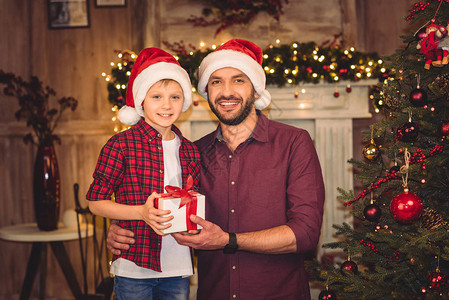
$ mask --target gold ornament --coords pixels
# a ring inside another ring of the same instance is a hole
[[[380,152],[380,151],[376,144],[375,144],[373,139],[371,139],[370,143],[364,146],[363,150],[362,151],[364,157],[369,161],[375,161],[378,159]]]

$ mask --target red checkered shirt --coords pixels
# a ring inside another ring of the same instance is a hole
[[[115,201],[122,204],[133,205],[144,205],[148,197],[153,191],[164,193],[164,166],[162,144],[162,138],[158,131],[141,119],[136,125],[127,130],[113,136],[102,149],[93,175],[94,179],[86,196],[89,201],[102,200],[110,200],[113,193],[115,193]],[[129,250],[122,250],[121,256],[114,256],[113,260],[121,257],[134,262],[139,266],[152,269],[156,271],[161,271],[160,261],[161,239],[144,221],[134,220],[120,220],[117,224],[135,233],[135,244],[131,245]],[[179,136],[181,144],[179,152],[182,174],[182,182],[186,185],[188,174],[192,175],[194,181],[193,188],[198,191],[200,167],[200,158],[199,153],[195,145],[183,137],[178,128],[173,125],[172,130]]]

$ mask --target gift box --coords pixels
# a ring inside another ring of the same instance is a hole
[[[164,210],[169,210],[172,212],[169,214],[175,217],[170,221],[166,223],[172,223],[172,226],[164,230],[160,230],[165,234],[188,231],[189,230],[194,230],[201,229],[202,227],[190,221],[190,215],[196,215],[204,219],[205,217],[205,196],[197,192],[188,190],[192,185],[188,183],[185,189],[181,189],[177,187],[167,186],[164,188],[170,193],[162,194],[160,198],[155,198],[155,207]]]

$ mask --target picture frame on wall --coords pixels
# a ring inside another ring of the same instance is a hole
[[[48,14],[48,25],[50,29],[56,29],[79,28],[85,28],[89,27],[89,17],[88,0],[47,0]]]
[[[128,0],[95,0],[95,6],[99,8],[116,7],[126,7],[127,1]]]

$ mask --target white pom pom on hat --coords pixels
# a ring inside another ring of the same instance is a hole
[[[126,125],[135,125],[144,115],[142,104],[148,91],[152,85],[161,80],[166,79],[172,79],[179,83],[183,91],[184,99],[182,111],[186,111],[192,103],[192,89],[190,79],[186,71],[181,67],[176,59],[170,54],[158,48],[146,48],[140,52],[133,66],[128,83],[126,99],[126,105],[119,110],[118,117],[121,122]]]
[[[256,109],[264,109],[271,103],[271,96],[266,87],[266,77],[265,72],[262,67],[263,53],[260,47],[249,41],[241,39],[232,39],[219,47],[204,58],[199,67],[199,75],[198,92],[207,100],[207,84],[211,75],[217,70],[227,67],[231,67],[239,70],[246,74],[250,79],[256,92],[259,96],[255,102]]]

